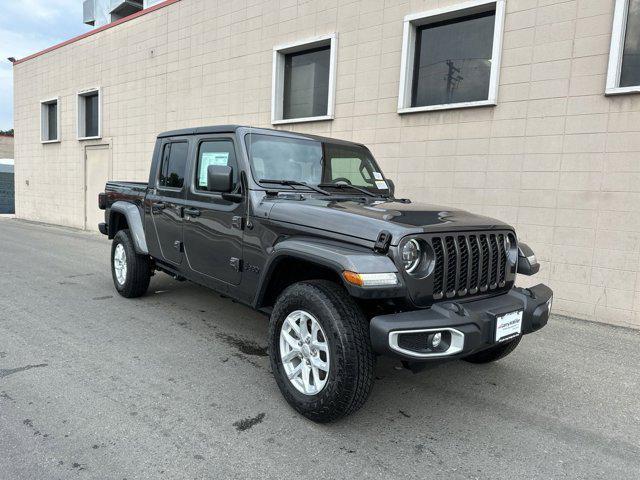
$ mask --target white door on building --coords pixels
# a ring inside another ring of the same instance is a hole
[[[85,147],[85,229],[98,231],[98,223],[104,222],[104,212],[98,208],[98,197],[99,193],[104,192],[105,184],[109,178],[111,163],[111,149],[109,145],[97,145]]]

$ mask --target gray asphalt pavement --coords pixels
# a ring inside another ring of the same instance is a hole
[[[332,425],[318,426],[300,417],[285,404],[271,375],[265,351],[267,318],[189,282],[177,283],[161,273],[153,278],[148,296],[133,301],[120,298],[113,289],[109,267],[109,242],[99,235],[0,218],[0,479],[59,479],[308,478],[587,479],[640,478],[640,332],[554,317],[546,329],[525,338],[515,353],[496,364],[479,366],[454,361],[417,374],[398,369],[395,361],[379,360],[373,396],[359,413]]]

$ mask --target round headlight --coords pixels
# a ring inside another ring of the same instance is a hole
[[[422,252],[419,244],[417,240],[413,239],[405,244],[402,249],[401,254],[403,264],[406,272],[411,273],[416,270],[420,263],[421,257]]]

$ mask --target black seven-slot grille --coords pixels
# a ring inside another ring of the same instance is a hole
[[[460,297],[489,291],[504,287],[506,282],[507,254],[505,247],[505,233],[483,233],[480,232],[437,236],[432,236],[431,241],[435,258],[433,295],[434,299]]]

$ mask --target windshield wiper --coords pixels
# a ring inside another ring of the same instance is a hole
[[[360,192],[372,197],[379,196],[375,194],[364,188],[345,183],[324,183],[318,185],[321,187],[332,187],[340,189],[349,188],[353,189]]]
[[[281,179],[283,180],[269,179],[260,179],[258,183],[266,183],[282,185],[287,186],[302,186],[310,189],[324,195],[330,196],[331,194],[325,190],[310,184],[306,182],[291,180]]]

